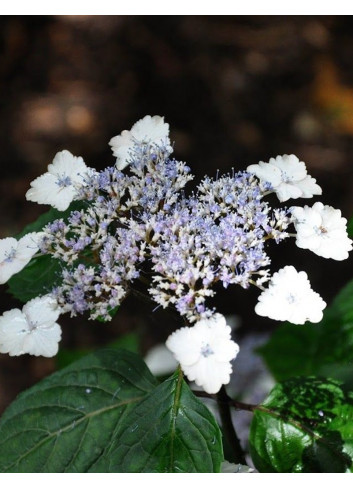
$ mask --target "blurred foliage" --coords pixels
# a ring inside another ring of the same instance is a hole
[[[95,350],[86,348],[87,349],[77,348],[76,349],[60,348],[55,359],[57,368],[61,369],[80,359],[93,352]],[[107,348],[122,349],[129,351],[136,354],[140,353],[140,341],[136,333],[129,333],[120,337],[107,345]]]

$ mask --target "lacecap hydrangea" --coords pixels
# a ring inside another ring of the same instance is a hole
[[[91,319],[110,320],[126,296],[133,290],[148,294],[157,307],[172,308],[178,312],[187,325],[171,334],[166,342],[187,377],[209,393],[215,393],[231,379],[232,363],[240,350],[223,315],[209,305],[219,283],[225,288],[236,285],[246,289],[253,285],[261,290],[255,310],[259,315],[296,324],[321,321],[326,304],[317,292],[313,291],[306,273],[289,265],[272,273],[266,244],[270,240],[277,242],[294,237],[298,247],[307,249],[325,258],[340,260],[346,259],[353,245],[347,234],[346,221],[338,210],[317,201],[313,206],[272,208],[264,198],[271,193],[276,194],[280,202],[298,198],[311,198],[322,194],[322,190],[314,178],[307,174],[306,165],[293,155],[284,155],[250,166],[246,170],[204,178],[194,191],[188,191],[186,187],[194,178],[188,165],[174,158],[168,125],[161,116],[146,116],[127,130],[112,138],[109,143],[116,158],[115,164],[99,172],[66,150],[56,154],[46,173],[33,181],[26,195],[28,200],[49,205],[60,211],[69,211],[75,200],[75,209],[44,226],[38,233],[31,233],[19,239],[7,238],[0,240],[0,283],[4,283],[13,275],[18,273],[39,255],[47,255],[61,262],[61,273],[55,285],[44,295],[33,299],[20,309],[5,312],[0,318],[0,352],[12,355],[28,354],[50,356],[57,354],[62,329],[57,322],[60,315],[67,313],[73,316],[85,314]]]

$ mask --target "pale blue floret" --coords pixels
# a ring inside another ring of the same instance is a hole
[[[219,281],[225,288],[234,283],[246,288],[252,283],[254,275],[270,263],[265,250],[265,241],[270,237],[278,241],[286,236],[285,230],[291,221],[284,211],[273,217],[269,205],[261,200],[269,185],[258,181],[251,173],[235,172],[212,179],[207,177],[200,183],[196,192],[187,197],[183,188],[193,177],[188,166],[170,157],[170,149],[157,145],[137,144],[130,154],[130,173],[124,173],[114,167],[92,174],[79,191],[80,198],[91,203],[86,209],[72,212],[66,224],[63,220],[54,221],[45,228],[46,235],[41,244],[41,251],[50,253],[71,265],[63,273],[63,285],[56,289],[57,300],[69,309],[73,315],[89,311],[92,318],[101,314],[107,318],[109,309],[118,305],[133,282],[140,277],[142,268],[152,279],[150,295],[161,306],[173,305],[180,314],[186,316],[191,322],[210,314],[206,300],[213,295],[213,286]],[[94,266],[74,265],[80,253],[91,253],[94,249]]]

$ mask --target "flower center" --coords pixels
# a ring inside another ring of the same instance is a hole
[[[11,248],[11,250],[9,252],[5,253],[6,258],[5,258],[4,262],[9,263],[11,263],[14,259],[16,255],[16,250],[15,248]]]
[[[290,293],[287,297],[287,302],[290,304],[294,304],[292,303],[296,302],[296,296],[291,293],[291,295]]]
[[[292,183],[292,181],[293,179],[289,177],[289,176],[285,171],[281,170],[282,182],[285,183]]]
[[[30,332],[35,331],[33,330],[37,329],[38,325],[37,322],[28,321],[29,329]]]
[[[202,346],[201,351],[201,355],[206,358],[211,355],[215,353],[214,352],[210,346],[209,344],[204,345],[206,346]]]
[[[324,235],[328,233],[328,230],[324,227],[322,225],[319,227],[315,226],[314,229],[316,234],[320,236]]]
[[[58,176],[58,180],[55,182],[59,187],[64,188],[69,186],[72,185],[72,182],[69,176],[63,175],[62,176]]]

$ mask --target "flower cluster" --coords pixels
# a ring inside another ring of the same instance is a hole
[[[45,174],[33,181],[26,195],[27,199],[65,211],[75,200],[75,210],[48,224],[38,233],[31,233],[18,240],[9,237],[0,241],[0,282],[4,283],[27,265],[35,254],[48,254],[62,263],[61,280],[47,296],[32,299],[21,311],[16,309],[0,316],[0,351],[15,355],[26,353],[49,356],[56,353],[61,331],[57,321],[59,314],[69,313],[73,316],[85,313],[92,319],[110,320],[115,310],[132,290],[147,294],[158,306],[174,308],[190,324],[171,334],[166,344],[180,364],[187,377],[210,393],[216,393],[223,384],[228,383],[232,369],[231,362],[237,355],[239,348],[232,338],[224,317],[208,305],[218,283],[225,288],[235,284],[245,288],[256,286],[262,290],[255,310],[259,315],[282,321],[287,320],[297,324],[320,321],[326,304],[312,288],[306,274],[288,266],[271,275],[266,245],[269,240],[276,242],[295,236],[297,246],[310,250],[322,257],[340,260],[346,259],[353,245],[346,232],[346,221],[338,210],[318,202],[312,207],[271,208],[263,197],[275,192],[281,202],[298,197],[308,198],[322,193],[321,189],[307,172],[305,164],[293,155],[278,156],[265,163],[250,166],[244,171],[204,178],[193,193],[186,194],[186,186],[193,178],[189,167],[172,156],[173,150],[169,137],[169,125],[159,116],[147,116],[135,124],[130,131],[124,131],[109,141],[117,164],[100,172],[88,167],[82,159],[65,150],[57,154]]]
[[[158,235],[158,246],[150,247],[153,275],[153,287],[149,290],[155,301],[165,307],[172,305],[191,323],[214,313],[207,308],[207,298],[214,295],[214,285],[219,282],[226,288],[232,284],[238,284],[246,289],[254,282],[259,285],[268,280],[268,275],[263,268],[271,263],[265,249],[265,244],[268,239],[282,240],[287,236],[286,229],[291,223],[289,216],[283,215],[274,216],[266,202],[262,201],[263,190],[254,176],[245,171],[212,180],[208,178],[201,182],[196,193],[189,199],[184,200],[170,212],[144,216]]]

